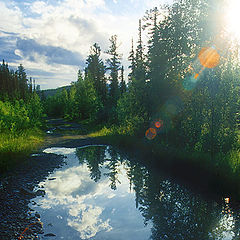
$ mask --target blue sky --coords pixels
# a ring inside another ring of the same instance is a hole
[[[70,84],[72,81],[76,81],[78,69],[84,70],[86,57],[89,53],[90,46],[97,42],[100,46],[103,53],[102,58],[106,58],[104,51],[108,50],[110,36],[117,33],[120,44],[119,52],[123,54],[123,64],[126,70],[128,63],[127,58],[130,50],[131,40],[133,36],[135,43],[137,39],[138,21],[144,14],[146,10],[170,1],[171,0],[24,0],[4,0],[0,0],[0,13],[1,17],[0,26],[0,58],[8,62],[11,68],[16,68],[20,63],[24,66],[29,77],[33,77],[42,89],[54,88]]]

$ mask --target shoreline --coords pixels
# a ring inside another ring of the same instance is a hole
[[[219,197],[223,198],[228,197],[232,198],[236,205],[240,205],[240,177],[226,175],[217,169],[208,168],[208,166],[204,165],[204,159],[202,159],[203,163],[201,166],[200,163],[201,158],[196,161],[190,158],[183,158],[182,156],[178,156],[167,149],[162,152],[155,143],[150,142],[143,138],[140,139],[136,137],[126,136],[108,136],[90,137],[87,135],[64,135],[66,136],[54,137],[54,135],[52,141],[48,141],[41,149],[48,147],[62,147],[71,148],[95,145],[110,145],[117,148],[121,151],[126,152],[131,158],[136,159],[148,167],[150,167],[165,173],[196,192],[219,199]]]

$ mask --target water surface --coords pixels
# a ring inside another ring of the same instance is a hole
[[[42,239],[70,239],[121,240],[126,239],[135,240],[155,239],[183,240],[190,239],[199,240],[218,239],[229,240],[238,239],[239,233],[239,215],[233,212],[227,199],[220,204],[212,200],[206,200],[182,186],[165,177],[161,173],[148,169],[135,161],[131,161],[115,149],[107,146],[89,146],[82,148],[50,148],[45,150],[46,153],[62,154],[66,156],[64,165],[50,174],[46,180],[40,183],[35,190],[41,189],[45,191],[45,195],[34,198],[30,207],[38,212],[43,223],[44,234],[40,235]],[[52,236],[45,235],[52,232]]]

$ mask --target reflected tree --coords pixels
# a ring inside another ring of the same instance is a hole
[[[202,200],[197,196],[193,196],[188,190],[181,187],[180,186],[169,181],[160,176],[156,176],[154,173],[139,165],[128,162],[127,173],[130,183],[130,188],[136,192],[136,205],[142,214],[146,224],[151,223],[153,224],[152,231],[152,239],[156,240],[159,239],[176,239],[180,240],[187,239],[212,239],[210,233],[214,227],[220,220],[219,213],[222,211],[213,204],[210,204]]]
[[[105,173],[103,175],[108,177],[110,181],[110,185],[111,189],[116,190],[117,188],[117,183],[121,183],[118,179],[118,173],[120,172],[119,168],[123,159],[119,154],[114,148],[109,148],[107,151],[107,148],[102,146],[96,146],[92,147],[88,147],[83,149],[81,148],[77,149],[76,154],[81,164],[86,163],[89,169],[90,173],[90,177],[96,182],[101,178],[102,174],[101,169],[105,162],[105,168],[109,171]]]
[[[148,169],[137,162],[129,161],[115,149],[110,147],[98,147],[85,148],[77,150],[77,155],[80,163],[86,163],[89,169],[91,178],[96,182],[103,176],[107,176],[110,182],[109,187],[114,190],[118,189],[116,184],[120,184],[119,178],[122,169],[126,170],[126,174],[129,180],[130,191],[134,190],[135,194],[136,208],[138,208],[144,218],[145,225],[152,224],[152,234],[151,239],[156,240],[162,239],[171,240],[199,239],[203,240],[226,239],[227,235],[233,237],[230,239],[238,239],[240,222],[238,217],[231,209],[229,205],[222,207],[216,203],[203,200],[199,195],[191,193],[188,189],[181,186],[167,179],[160,174]]]
[[[110,181],[110,185],[111,189],[116,190],[117,188],[117,183],[121,183],[118,178],[118,175],[120,171],[119,168],[121,164],[120,159],[120,157],[117,151],[113,148],[109,148],[109,152],[108,150],[109,156],[111,158],[107,159],[109,160],[106,166],[106,169],[110,170],[108,171],[110,172],[103,174],[108,177]]]
[[[80,163],[86,163],[89,169],[90,173],[90,177],[96,182],[101,178],[101,169],[104,162],[105,154],[106,147],[90,147],[92,148],[86,147],[88,148],[80,149],[82,148],[77,149],[76,154],[78,158]]]

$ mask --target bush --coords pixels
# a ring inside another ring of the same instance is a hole
[[[22,100],[17,100],[14,102],[4,101],[6,102],[0,101],[0,132],[3,133],[12,133],[17,134],[15,133],[21,132],[27,129],[40,126],[41,124],[42,108],[39,97],[38,97],[35,93],[31,99],[30,99],[28,103],[26,103]]]

